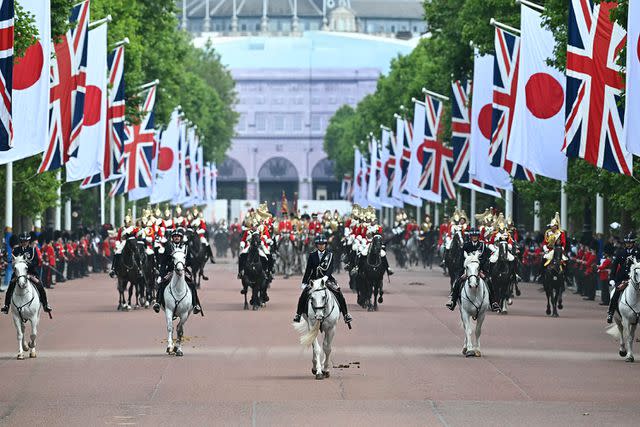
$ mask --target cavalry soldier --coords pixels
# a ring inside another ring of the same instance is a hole
[[[545,266],[550,262],[553,256],[553,249],[557,242],[562,246],[563,250],[566,250],[566,233],[560,229],[560,216],[558,212],[556,212],[555,215],[550,224],[550,228],[546,230],[544,235],[543,250],[546,254],[542,257],[547,260]],[[566,261],[566,257],[562,258]]]
[[[171,209],[167,206],[164,211],[164,226],[166,230],[172,230],[176,228],[174,220],[172,216],[172,214]]]
[[[480,231],[475,228],[468,231],[470,238],[463,246],[465,257],[473,254],[477,254],[480,262],[480,275],[483,280],[488,269],[487,261],[488,255],[486,245],[480,238]],[[455,281],[453,286],[449,302],[445,305],[451,310],[455,309],[457,302],[460,298],[461,288],[467,278],[464,274]],[[493,293],[489,285],[489,299],[491,302],[491,307],[492,311],[496,312],[500,311],[499,304],[493,300]]]
[[[438,246],[442,246],[449,231],[449,226],[450,226],[449,222],[450,220],[448,214],[445,213],[443,217],[443,221],[440,225],[438,230],[439,234],[438,239]]]
[[[140,230],[139,227],[133,225],[133,222],[131,214],[131,209],[125,217],[125,224],[121,227],[118,230],[116,237],[114,256],[111,270],[109,274],[112,278],[116,276],[116,268],[118,267],[120,260],[122,251],[124,248],[126,241],[129,237],[137,237]]]
[[[201,242],[205,247],[205,252],[207,256],[213,264],[215,264],[215,260],[213,256],[211,247],[208,238],[207,225],[202,212],[198,212],[198,209],[194,207],[193,210],[193,215],[194,219],[191,221],[190,226],[196,233],[198,235]]]
[[[270,250],[270,246],[273,242],[270,235],[267,220],[271,217],[265,205],[261,205],[257,211],[248,213],[245,219],[245,231],[240,244],[240,252],[238,265],[239,269],[238,277],[241,278],[245,267],[247,254],[250,248],[249,240],[251,235],[255,232],[260,233],[261,244],[259,250],[259,254],[262,260],[263,267],[267,276],[267,282],[271,281],[273,277],[272,273],[274,264],[274,260]]]
[[[447,250],[450,249],[454,236],[458,235],[462,244],[464,241],[465,233],[468,227],[466,214],[462,211],[458,211],[456,210],[452,218],[451,223],[449,227],[448,233],[445,239],[445,247]]]
[[[23,256],[28,266],[28,273],[30,281],[34,284],[38,292],[41,303],[45,312],[51,313],[52,309],[48,304],[46,292],[42,283],[37,277],[37,271],[36,271],[38,260],[36,250],[33,246],[30,246],[30,237],[28,233],[24,232],[19,236],[19,244],[14,246],[12,249],[12,257]],[[9,307],[16,284],[15,270],[6,293],[4,304],[0,311],[8,315]]]
[[[431,216],[427,213],[426,215],[425,213],[424,221],[422,222],[420,232],[421,230],[421,234],[426,234],[433,230],[433,225],[431,220]]]
[[[356,265],[360,265],[364,260],[368,253],[369,248],[375,235],[382,235],[383,231],[382,226],[377,223],[377,217],[374,208],[369,207],[363,213],[364,222],[361,233],[362,237],[359,242],[356,253],[358,257],[356,261]],[[380,254],[383,267],[389,276],[395,273],[390,269],[388,261],[386,256],[386,252],[383,247]]]
[[[171,280],[174,266],[173,263],[173,254],[176,248],[183,248],[186,252],[186,267],[191,267],[191,259],[189,251],[184,242],[184,228],[180,227],[172,232],[171,236],[171,240],[166,242],[164,247],[164,251],[159,261],[160,275],[162,278],[158,285],[157,300],[152,309],[158,314],[161,306],[164,306],[164,290]],[[194,315],[202,312],[195,284],[193,281],[191,273],[188,268],[185,268],[185,278],[192,295],[192,303]]]
[[[327,249],[327,238],[322,234],[318,234],[314,240],[316,246],[316,250],[312,251],[309,255],[305,271],[302,282],[304,289],[299,299],[296,314],[294,317],[294,322],[300,322],[302,314],[306,314],[310,293],[312,286],[311,281],[319,279],[326,276],[328,279],[326,284],[328,289],[334,294],[344,318],[345,323],[349,323],[353,320],[351,315],[348,312],[346,301],[335,279],[332,275],[335,264],[334,256],[332,252]]]
[[[318,220],[318,214],[314,212],[311,216],[312,218],[308,225],[309,234],[313,236],[314,235],[321,233],[323,228],[322,222]]]
[[[612,323],[614,314],[618,307],[618,302],[621,294],[628,284],[630,268],[633,263],[640,259],[640,249],[636,244],[636,234],[632,231],[625,236],[624,241],[624,248],[620,248],[616,253],[611,264],[611,269],[610,284],[615,286],[613,295],[610,300],[607,318],[607,323]]]

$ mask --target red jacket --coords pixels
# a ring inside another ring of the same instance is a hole
[[[444,240],[444,236],[448,233],[449,229],[449,224],[445,223],[441,223],[439,227],[439,233],[438,244],[441,246]]]
[[[610,269],[612,262],[610,258],[604,258],[601,262],[597,269],[599,276],[600,280],[607,281],[610,275]]]
[[[56,265],[56,261],[55,252],[53,246],[50,244],[46,244],[42,247],[44,254],[44,258],[48,263],[50,266],[55,267]]]

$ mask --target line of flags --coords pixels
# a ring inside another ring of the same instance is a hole
[[[556,43],[552,33],[543,26],[542,6],[522,2],[520,30],[492,21],[495,28],[495,54],[474,54],[473,80],[453,81],[450,98],[424,89],[425,100],[414,100],[413,123],[396,113],[395,132],[382,126],[381,145],[372,134],[368,157],[356,149],[353,175],[343,181],[343,196],[359,204],[389,207],[407,204],[419,206],[425,201],[438,202],[456,197],[454,184],[499,197],[502,190],[512,190],[512,179],[535,181],[537,175],[567,181],[567,157],[577,157],[608,171],[629,175],[633,174],[633,154],[640,155],[640,104],[640,0],[629,0],[628,32],[610,20],[611,11],[617,7],[617,2],[595,2],[591,0],[570,0],[566,72],[562,73],[548,64]],[[451,148],[442,140],[443,110],[451,106]],[[619,55],[626,45],[626,71],[618,63]],[[623,89],[627,96],[622,100]]]
[[[128,124],[125,120],[125,83],[124,72],[126,39],[109,51],[107,36],[109,18],[90,24],[90,0],[84,0],[73,7],[69,19],[71,27],[54,45],[51,40],[51,0],[21,0],[20,4],[27,13],[33,15],[39,38],[23,57],[14,59],[14,0],[0,0],[0,134],[0,165],[42,153],[42,160],[37,172],[58,170],[64,167],[66,182],[79,181],[83,190],[111,181],[110,197],[126,194],[130,201],[148,197],[152,203],[168,202],[199,206],[217,198],[217,170],[214,164],[204,162],[203,149],[194,126],[176,108],[166,129],[158,130],[155,125],[154,110],[158,81],[141,86],[138,94],[144,101],[140,107],[140,124]]]

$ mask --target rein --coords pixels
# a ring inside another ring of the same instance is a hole
[[[17,311],[22,323],[26,323],[29,319],[24,319],[22,312],[23,309],[30,306],[34,300],[35,298],[35,293],[34,293],[31,298],[28,302],[20,306],[19,306],[14,302],[12,297],[12,302]],[[33,286],[27,276],[27,275],[16,276],[16,280],[18,280],[22,277],[25,277],[27,280],[27,284],[30,288],[31,287]]]
[[[310,301],[311,307],[313,308],[314,312],[319,309],[326,310],[326,306],[329,298],[328,290],[326,287],[319,289],[317,289],[311,292],[312,294],[316,292],[324,291],[326,300],[325,305],[321,307],[316,307],[314,306],[312,301]],[[323,316],[322,319],[317,320],[315,321],[320,322],[320,330],[323,331],[323,324],[326,319],[332,314],[335,309],[337,304],[334,304],[332,308],[329,313]]]
[[[482,288],[481,301],[479,305],[476,305],[475,302],[470,299],[468,294],[467,287],[466,285],[464,288],[465,298],[472,304],[476,311],[475,316],[472,317],[475,321],[479,315],[479,313],[484,304],[484,298],[486,290],[485,289],[484,281],[481,281]],[[467,279],[466,283],[468,283],[469,278],[474,277],[478,278],[478,276],[476,275],[472,275],[467,277]]]

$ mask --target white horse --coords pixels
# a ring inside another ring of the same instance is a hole
[[[635,332],[637,325],[640,320],[640,301],[639,297],[640,291],[640,261],[636,260],[630,268],[630,278],[627,286],[620,296],[618,304],[618,309],[614,316],[615,325],[608,328],[607,332],[611,335],[619,339],[620,344],[619,351],[619,355],[626,358],[626,362],[634,362],[634,357],[632,348],[635,336]]]
[[[27,262],[21,255],[14,258],[13,265],[14,273],[17,284],[11,299],[11,308],[13,320],[17,331],[17,337],[19,348],[17,359],[22,360],[26,358],[24,352],[29,351],[29,355],[32,359],[36,357],[36,343],[37,331],[40,318],[40,312],[41,304],[39,296],[35,286],[28,277],[28,267]],[[25,332],[27,322],[31,322],[31,328],[30,341],[27,343]]]
[[[300,343],[306,347],[313,345],[312,372],[315,376],[316,380],[321,380],[329,377],[330,357],[332,349],[331,345],[335,335],[337,322],[340,314],[337,301],[331,290],[328,289],[326,285],[328,278],[326,276],[320,279],[312,281],[312,286],[308,306],[307,313],[302,315],[302,320],[298,323],[294,323],[293,326],[300,335]],[[318,336],[320,332],[324,333],[324,340],[321,348],[318,340]]]
[[[174,268],[170,284],[164,289],[165,313],[168,335],[166,352],[178,356],[183,356],[182,346],[182,340],[184,332],[184,326],[192,310],[192,294],[186,282],[185,274],[186,260],[186,250],[183,248],[176,248],[173,253],[173,262]],[[177,318],[179,319],[176,329],[177,335],[177,339],[174,347],[173,332],[173,320]]]
[[[464,265],[466,278],[461,291],[460,304],[460,312],[465,334],[464,346],[462,352],[467,357],[481,357],[480,344],[481,329],[485,316],[486,312],[489,308],[489,292],[486,282],[479,276],[480,268],[480,263],[478,255],[474,253],[470,255],[465,255]]]

